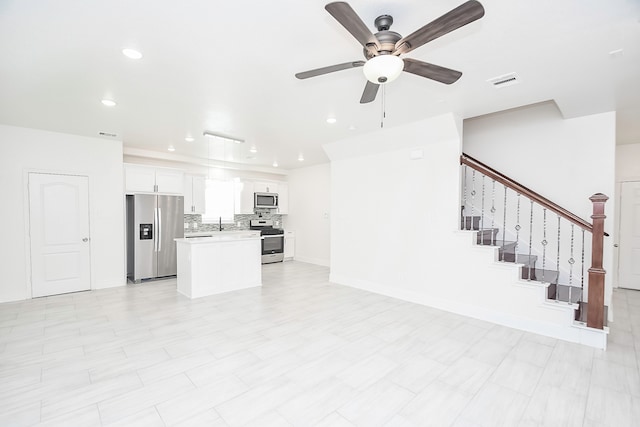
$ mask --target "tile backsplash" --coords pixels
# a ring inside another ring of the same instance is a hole
[[[247,214],[235,215],[233,224],[223,222],[222,226],[223,230],[244,230],[249,229],[250,219],[270,219],[274,221],[274,227],[278,228],[282,228],[282,215],[278,214],[268,214],[264,213],[260,216],[257,214]],[[188,224],[188,228],[184,228],[185,232],[195,232],[218,231],[218,223],[202,223],[202,216],[199,214],[184,214],[184,223]]]

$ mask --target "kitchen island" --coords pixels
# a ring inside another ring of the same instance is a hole
[[[212,237],[175,238],[177,246],[177,291],[190,298],[197,298],[247,288],[261,286],[261,240],[259,232],[247,230],[241,231],[229,231],[215,232]]]

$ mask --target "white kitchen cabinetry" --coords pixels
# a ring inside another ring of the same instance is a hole
[[[293,260],[295,255],[295,233],[292,231],[285,231],[284,240],[284,259],[285,261],[289,260]]]
[[[197,175],[185,175],[184,182],[184,214],[201,214],[205,213],[205,177]]]
[[[282,182],[278,184],[278,214],[289,214],[289,206],[288,187],[288,183]]]
[[[254,184],[254,192],[269,193],[278,193],[278,183],[272,182],[264,182],[256,181],[252,184]]]
[[[279,206],[277,213],[282,214],[288,214],[288,183],[284,182],[273,182],[257,181],[243,180],[236,183],[235,196],[235,214],[254,214],[254,193],[277,193]]]
[[[235,205],[234,214],[254,214],[254,185],[253,181],[242,180],[235,183]]]
[[[125,164],[125,191],[127,194],[140,193],[154,193],[175,194],[182,195],[184,190],[184,172],[177,170],[130,164]]]

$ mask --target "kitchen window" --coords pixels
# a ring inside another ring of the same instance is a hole
[[[202,223],[218,223],[221,217],[223,223],[234,223],[234,182],[231,180],[207,179],[205,189],[205,212],[202,216]]]

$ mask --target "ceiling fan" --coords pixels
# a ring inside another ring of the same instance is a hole
[[[374,100],[380,85],[394,80],[403,71],[434,80],[446,84],[452,84],[461,77],[462,72],[410,58],[400,58],[400,56],[480,18],[484,15],[484,8],[477,0],[469,0],[433,21],[405,37],[389,29],[393,22],[392,15],[382,15],[376,18],[374,23],[378,32],[373,34],[347,2],[333,2],[326,5],[325,9],[362,44],[366,61],[354,61],[315,69],[295,74],[298,79],[304,79],[351,68],[363,67],[367,82],[359,103],[368,103]]]

